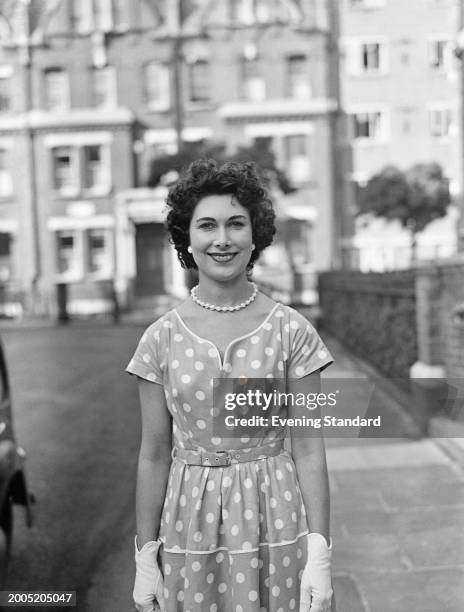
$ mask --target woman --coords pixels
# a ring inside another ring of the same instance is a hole
[[[142,418],[142,438],[138,468],[135,603],[139,611],[150,612],[157,601],[163,611],[252,612],[329,611],[331,596],[328,480],[322,436],[292,434],[292,454],[283,448],[286,427],[263,426],[253,435],[236,436],[224,430],[225,406],[213,396],[215,380],[246,382],[249,378],[271,381],[285,380],[287,392],[318,392],[320,384],[319,372],[333,361],[314,328],[295,310],[270,300],[246,277],[262,250],[271,243],[275,231],[272,206],[252,164],[228,163],[219,168],[213,160],[198,160],[169,192],[167,227],[183,267],[198,269],[199,282],[187,300],[147,328],[126,371],[138,376]],[[307,407],[289,406],[288,417],[308,415]],[[288,408],[275,406],[282,416]]]

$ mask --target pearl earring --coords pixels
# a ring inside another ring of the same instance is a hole
[[[191,255],[192,251],[192,247],[190,245],[187,247],[187,250]]]
[[[255,244],[252,244],[252,250],[255,250],[256,246],[255,248]]]

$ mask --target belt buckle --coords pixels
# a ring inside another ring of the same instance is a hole
[[[220,466],[229,466],[231,463],[231,457],[229,452],[227,451],[215,451],[215,456],[213,462],[212,460],[213,465]]]

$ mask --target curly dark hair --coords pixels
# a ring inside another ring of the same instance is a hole
[[[194,209],[201,199],[210,195],[231,194],[244,207],[248,210],[252,226],[252,235],[255,246],[246,270],[250,271],[264,248],[271,244],[276,230],[274,222],[275,215],[270,198],[258,175],[256,165],[252,162],[227,162],[220,166],[212,159],[200,159],[193,162],[188,168],[186,172],[171,188],[167,197],[166,203],[170,209],[167,216],[166,226],[170,236],[170,241],[174,246],[183,268],[197,269],[194,259],[187,249],[190,243],[189,228]]]

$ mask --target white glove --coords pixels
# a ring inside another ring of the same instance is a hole
[[[164,586],[163,577],[157,561],[158,550],[161,544],[161,540],[151,541],[147,542],[139,552],[137,545],[137,539],[135,536],[135,552],[136,572],[133,596],[135,607],[138,612],[154,612],[160,608],[164,611]]]
[[[310,533],[307,537],[307,552],[308,550],[307,562],[302,575],[300,590],[300,612],[330,612],[331,608],[331,600],[333,592],[331,582],[331,567],[332,539],[330,539],[330,546],[328,546],[325,537],[318,533]]]

